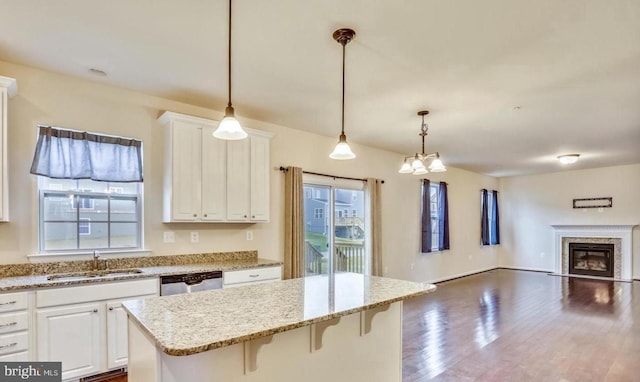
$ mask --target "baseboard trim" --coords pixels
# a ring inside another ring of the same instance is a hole
[[[440,278],[428,281],[428,283],[435,284],[462,278],[478,274],[483,273],[497,269],[496,267],[486,267],[488,268],[484,268],[463,273],[447,276]]]
[[[546,269],[540,268],[533,268],[514,266],[499,266],[495,268],[498,269],[507,269],[514,270],[529,271],[536,272],[549,273],[553,273],[553,270]]]
[[[496,266],[494,267],[489,267],[467,272],[448,276],[428,281],[426,283],[437,284],[463,278],[499,269],[510,270],[524,271],[533,272],[546,273],[550,275],[562,276],[566,277],[571,275],[559,275],[554,273],[553,270],[538,268],[532,268],[513,266]],[[640,278],[634,278],[630,280],[626,280],[616,279],[617,280],[607,279],[613,281],[627,282],[640,281]],[[595,277],[585,277],[588,278],[597,278]],[[597,279],[603,279],[602,277]]]

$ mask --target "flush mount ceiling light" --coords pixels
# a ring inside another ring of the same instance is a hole
[[[580,154],[568,154],[564,155],[561,155],[556,158],[563,164],[571,164],[576,163],[580,156]]]
[[[424,120],[424,117],[429,114],[429,111],[420,111],[416,114],[422,117],[421,132],[419,135],[422,139],[422,152],[414,155],[405,157],[404,162],[398,173],[412,173],[415,175],[420,175],[428,173],[429,171],[434,172],[445,172],[446,168],[441,160],[438,152],[426,154],[425,151],[425,136],[427,135],[428,127]],[[425,166],[424,161],[428,159],[432,160],[428,168]]]
[[[221,122],[219,123],[217,128],[213,133],[214,137],[225,140],[238,140],[246,138],[248,136],[241,126],[237,119],[235,118],[235,114],[231,99],[232,80],[231,71],[231,52],[232,46],[231,42],[232,14],[232,0],[229,0],[228,29],[228,103],[225,111],[225,115]]]
[[[333,38],[342,45],[342,117],[341,121],[342,125],[341,133],[339,137],[339,141],[332,152],[329,156],[331,159],[344,160],[352,159],[356,157],[347,143],[346,136],[344,132],[344,120],[345,98],[345,47],[355,36],[355,32],[354,30],[346,28],[336,30],[333,34]]]

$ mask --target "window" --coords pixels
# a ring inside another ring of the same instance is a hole
[[[39,212],[40,228],[39,239],[41,252],[70,251],[92,249],[141,249],[142,215],[141,217],[142,183],[99,182],[90,180],[51,179],[39,176],[40,205]]]
[[[321,208],[315,208],[314,213],[314,217],[316,220],[320,219],[324,219],[324,210]]]
[[[421,249],[422,253],[446,250],[450,249],[449,240],[448,211],[448,205],[447,186],[445,182],[433,183],[425,179],[422,183],[422,232]]]
[[[80,235],[90,235],[91,233],[90,218],[80,218],[78,229],[79,236]]]
[[[38,138],[30,173],[38,176],[39,204],[39,252],[55,252],[102,249],[142,249],[142,140],[118,137],[41,125],[38,129]]]
[[[499,223],[498,192],[495,190],[491,190],[481,189],[481,241],[482,245],[495,245],[500,244]]]

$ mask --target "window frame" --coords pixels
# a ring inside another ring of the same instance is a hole
[[[94,250],[101,250],[113,252],[123,252],[144,250],[144,225],[143,202],[144,190],[142,182],[136,182],[137,193],[124,193],[123,187],[117,186],[122,182],[107,182],[107,192],[85,191],[89,189],[79,187],[80,180],[75,180],[75,188],[71,190],[43,188],[44,177],[39,175],[37,184],[39,197],[38,220],[38,252],[43,255],[64,254],[79,254]],[[107,225],[107,247],[90,247],[84,248],[80,247],[81,237],[91,236],[91,223],[98,223],[98,222],[89,218],[81,217],[82,213],[95,211],[95,199],[107,199],[107,219],[99,222]],[[45,249],[45,223],[76,223],[76,248]],[[62,198],[71,199],[69,208],[75,212],[75,220],[45,220],[45,202],[46,198]],[[111,226],[115,223],[136,224],[136,241],[135,246],[112,246]],[[112,200],[135,200],[135,220],[115,220],[111,218],[112,211],[111,204]],[[89,219],[89,233],[81,233],[81,224],[85,223]],[[89,200],[92,208],[85,208],[83,200]]]

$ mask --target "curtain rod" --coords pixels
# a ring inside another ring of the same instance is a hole
[[[339,176],[332,175],[314,172],[308,171],[304,171],[303,169],[303,173],[306,174],[321,176],[328,177],[335,179],[340,179],[353,180],[367,182],[367,179],[362,178],[358,178]],[[279,170],[283,172],[287,172],[289,170],[288,169],[280,165]],[[381,183],[385,184],[385,181],[381,179]]]

